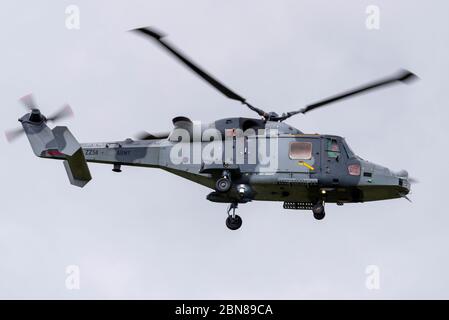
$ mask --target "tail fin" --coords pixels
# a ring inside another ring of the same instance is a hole
[[[58,126],[52,129],[51,129],[43,122],[36,124],[23,121],[22,124],[31,146],[35,155],[39,157],[60,159],[64,159],[64,166],[71,184],[80,187],[84,187],[91,179],[91,175],[82,150],[81,146],[66,126]]]
[[[29,141],[32,149],[35,155],[39,157],[44,157],[45,151],[52,150],[58,150],[58,145],[55,139],[55,137],[51,129],[46,125],[44,121],[37,123],[33,123],[26,121],[22,121],[22,125]]]

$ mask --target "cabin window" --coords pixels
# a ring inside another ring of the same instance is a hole
[[[335,139],[329,138],[328,140],[327,138],[327,143],[326,148],[327,154],[329,158],[337,158],[340,154],[340,149],[338,143],[339,142]]]
[[[290,144],[289,151],[289,155],[290,159],[299,160],[307,160],[312,158],[312,143],[308,142],[291,142]]]

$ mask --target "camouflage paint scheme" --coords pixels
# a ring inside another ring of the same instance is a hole
[[[123,141],[79,144],[67,128],[60,126],[50,129],[42,118],[32,119],[32,112],[19,119],[25,131],[34,152],[38,157],[63,160],[70,181],[74,186],[82,187],[92,179],[86,162],[100,163],[119,166],[135,166],[162,169],[212,189],[225,170],[229,172],[233,186],[227,193],[211,192],[206,198],[211,201],[229,203],[234,202],[243,203],[254,200],[283,201],[285,205],[299,203],[294,209],[309,209],[312,204],[322,200],[335,203],[362,202],[406,197],[410,190],[407,171],[395,173],[387,168],[368,162],[353,154],[344,139],[338,136],[311,134],[305,134],[283,122],[244,118],[231,118],[218,120],[201,128],[214,128],[220,131],[224,138],[226,129],[246,129],[251,128],[278,129],[278,147],[279,167],[273,172],[261,172],[261,163],[236,165],[216,164],[210,165],[185,163],[173,164],[170,159],[170,150],[178,142],[168,138],[135,141],[129,138]],[[312,156],[309,160],[300,161],[289,158],[290,142],[301,141],[312,143]],[[190,120],[182,116],[173,120],[175,128],[189,126]],[[338,157],[327,149],[329,140],[338,145]],[[353,165],[355,175],[350,175],[348,168]],[[200,141],[202,147],[210,141]],[[261,137],[254,136],[247,139],[260,139]],[[237,192],[242,185],[244,192]]]

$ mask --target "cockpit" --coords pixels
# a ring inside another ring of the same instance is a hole
[[[350,147],[344,138],[336,136],[324,136],[326,137],[325,142],[325,150],[328,158],[340,158],[342,154],[348,159],[355,158],[357,157]]]

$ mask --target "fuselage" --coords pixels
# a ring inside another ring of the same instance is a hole
[[[228,177],[232,182],[232,188],[225,192],[213,192],[208,195],[209,200],[217,202],[245,202],[256,200],[315,203],[321,201],[341,203],[371,201],[397,198],[406,196],[411,189],[406,171],[395,173],[385,167],[363,160],[354,153],[342,137],[333,135],[305,134],[286,123],[247,118],[231,118],[219,120],[208,124],[193,122],[183,116],[173,119],[174,127],[168,138],[144,140],[127,139],[122,141],[79,144],[66,127],[48,128],[44,118],[34,119],[28,114],[20,119],[35,154],[40,157],[64,160],[71,183],[83,187],[91,178],[86,162],[109,164],[114,166],[114,171],[120,171],[120,166],[135,166],[159,168],[215,190],[217,180],[224,176]]]
[[[194,123],[184,117],[175,127],[168,139],[159,139],[140,141],[129,139],[119,142],[82,144],[86,160],[92,162],[160,168],[213,189],[218,178],[226,171],[232,176],[234,188],[226,193],[211,193],[207,198],[212,201],[221,202],[261,200],[295,202],[314,202],[323,197],[329,202],[359,202],[399,198],[409,193],[410,186],[406,172],[397,174],[385,167],[363,160],[354,153],[343,138],[335,135],[305,134],[287,124],[278,122],[268,122],[257,119],[235,118],[219,120],[211,124]],[[243,195],[238,193],[239,185],[246,188]],[[195,124],[198,128],[195,134]]]

